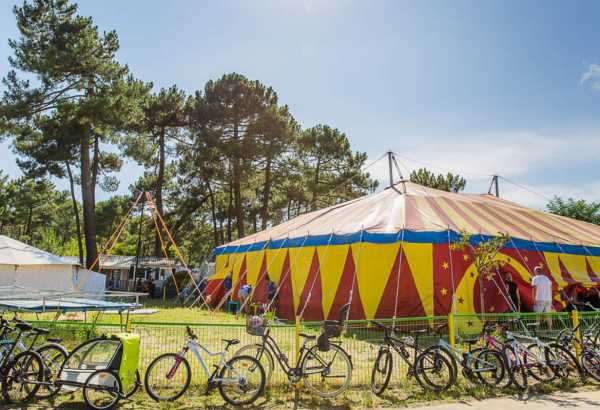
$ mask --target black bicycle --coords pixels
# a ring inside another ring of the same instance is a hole
[[[347,389],[351,382],[352,372],[353,367],[351,357],[341,346],[341,341],[332,339],[341,336],[343,325],[348,313],[349,305],[344,305],[340,311],[340,319],[336,321],[326,320],[319,336],[302,333],[298,335],[304,339],[295,365],[290,363],[288,357],[281,349],[276,341],[270,334],[268,323],[263,317],[254,316],[247,319],[247,332],[252,335],[261,337],[261,342],[244,346],[236,352],[235,357],[244,355],[256,358],[264,368],[267,375],[267,384],[270,380],[275,366],[275,359],[292,384],[302,379],[307,388],[322,397],[327,398],[335,397]],[[316,345],[306,346],[311,342],[316,340]]]
[[[377,395],[382,395],[389,383],[393,368],[393,359],[392,350],[396,351],[408,367],[407,377],[414,377],[423,389],[439,392],[447,390],[455,383],[455,373],[451,363],[438,349],[422,350],[419,346],[418,339],[421,334],[428,333],[427,329],[416,330],[401,338],[396,335],[394,329],[376,321],[370,321],[378,328],[384,330],[384,343],[380,348],[372,370],[371,389]],[[409,350],[413,351],[412,355]]]

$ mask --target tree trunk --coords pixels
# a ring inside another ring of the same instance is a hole
[[[155,189],[155,203],[157,211],[161,216],[164,215],[163,208],[163,191],[165,167],[165,128],[162,126],[159,137],[159,158],[158,171]],[[155,257],[161,257],[162,254],[161,249],[161,242],[157,231],[155,235],[154,252]]]
[[[232,184],[229,184],[229,194],[228,201],[227,222],[227,241],[230,242],[232,241],[232,233],[231,218],[233,211],[233,201]]]
[[[33,206],[30,206],[28,210],[28,215],[26,225],[25,234],[28,239],[28,243],[29,241],[31,244],[32,239],[31,235],[32,227],[32,222]]]
[[[80,148],[81,172],[82,203],[83,207],[83,217],[86,252],[86,267],[90,268],[97,256],[96,228],[95,199],[92,169],[92,165],[90,159],[90,146],[89,135],[85,135],[82,139]]]
[[[211,209],[211,215],[213,231],[214,241],[214,245],[215,247],[219,245],[220,245],[218,228],[217,226],[216,213],[216,209],[214,195],[212,188],[210,183],[207,183],[207,189],[209,193],[209,197]]]
[[[315,169],[315,175],[313,183],[312,198],[311,204],[310,207],[311,210],[315,210],[317,208],[317,204],[316,203],[318,199],[318,188],[320,173],[320,157],[319,159],[318,157],[317,162]]]
[[[233,183],[234,205],[236,219],[238,239],[245,236],[244,221],[244,216],[242,207],[241,186],[241,170],[240,155],[236,152],[233,159]],[[234,139],[237,143],[239,134],[237,122],[234,125]]]
[[[271,171],[272,161],[271,157],[268,157],[265,169],[265,178],[263,192],[263,201],[261,215],[261,227],[264,231],[267,227],[268,220],[269,202],[271,186],[272,181],[271,180]]]
[[[68,161],[66,161],[66,165],[67,173],[69,178],[70,190],[73,207],[74,215],[76,226],[77,243],[78,245],[79,261],[80,265],[83,265],[83,248],[81,230],[81,225],[77,201],[75,196],[73,175]]]
[[[99,157],[100,153],[99,146],[99,137],[94,134],[93,154],[92,171],[92,191],[94,206],[95,211],[95,189],[96,189],[99,170]]]

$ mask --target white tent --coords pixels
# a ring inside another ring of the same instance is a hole
[[[105,275],[85,269],[79,265],[65,260],[57,256],[8,237],[0,235],[0,286],[17,286],[30,289],[71,292],[90,292],[99,293],[105,291]]]

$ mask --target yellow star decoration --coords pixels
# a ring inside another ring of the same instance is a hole
[[[446,270],[449,268],[449,265],[447,261],[444,261],[442,264],[442,268]]]
[[[485,278],[486,280],[491,281],[493,277],[493,274],[489,273],[487,274],[486,274]]]
[[[528,257],[526,256],[524,256],[524,261],[527,262],[528,262]]]
[[[490,308],[490,312],[494,312],[495,310],[495,306],[491,306]]]
[[[466,254],[463,255],[463,260],[466,261],[470,260],[469,259],[469,256]]]
[[[449,291],[445,288],[442,288],[440,291],[440,292],[442,296],[446,296],[448,292]]]

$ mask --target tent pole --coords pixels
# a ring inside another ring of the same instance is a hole
[[[388,162],[389,180],[389,186],[393,186],[394,184],[393,178],[392,155],[393,155],[392,151],[388,151],[387,154],[388,158]]]
[[[396,295],[395,300],[394,313],[393,320],[394,318],[393,325],[395,328],[395,321],[397,317],[397,311],[399,295],[399,287],[401,275],[401,270],[403,258],[403,250],[404,226],[403,226],[400,232],[401,233],[400,244],[400,252],[399,263],[397,273]]]

